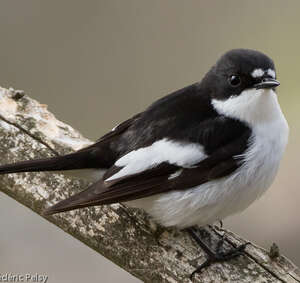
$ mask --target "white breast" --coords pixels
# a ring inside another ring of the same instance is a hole
[[[272,183],[277,172],[288,138],[288,126],[278,103],[276,93],[271,90],[248,90],[238,96],[230,98],[231,102],[229,100],[223,101],[213,101],[213,105],[219,113],[236,118],[248,123],[252,129],[251,144],[243,156],[245,161],[241,167],[230,175],[184,191],[176,191],[163,194],[134,201],[128,204],[143,208],[159,222],[166,226],[178,226],[182,228],[194,225],[206,225],[225,218],[227,216],[245,209],[255,200],[263,194]]]

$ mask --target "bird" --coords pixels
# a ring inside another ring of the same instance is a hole
[[[262,52],[249,49],[233,49],[222,55],[200,81],[185,87],[159,99],[143,111],[118,125],[91,145],[70,154],[36,160],[29,160],[0,166],[0,174],[43,171],[60,171],[64,173],[86,178],[93,183],[88,188],[44,210],[45,216],[81,208],[121,202],[128,206],[143,209],[156,221],[163,226],[186,229],[207,254],[208,258],[196,271],[197,272],[214,262],[229,259],[239,254],[245,248],[245,244],[226,254],[214,251],[202,242],[194,227],[204,227],[245,209],[262,195],[271,185],[276,175],[288,141],[289,128],[278,101],[276,89],[279,85],[273,60]]]

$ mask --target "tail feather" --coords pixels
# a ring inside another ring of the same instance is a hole
[[[91,168],[91,165],[93,165],[93,162],[89,162],[90,160],[90,151],[77,151],[79,152],[72,153],[64,156],[60,156],[42,159],[31,160],[19,162],[11,164],[8,164],[0,166],[0,174],[24,172],[51,171],[64,170],[70,170],[87,168]]]
[[[102,204],[103,201],[100,196],[102,192],[103,192],[108,189],[106,188],[101,180],[92,185],[88,188],[87,189],[68,198],[59,202],[56,204],[44,210],[43,213],[45,215],[52,215],[57,213],[64,212],[72,210],[79,208],[81,208],[98,205]]]

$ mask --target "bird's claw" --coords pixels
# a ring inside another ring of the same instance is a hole
[[[190,277],[191,281],[192,279],[196,273],[201,273],[203,269],[210,266],[211,264],[219,262],[223,262],[234,258],[238,256],[242,255],[246,247],[246,246],[250,244],[250,242],[248,242],[246,243],[241,245],[235,248],[234,248],[227,252],[219,252],[213,255],[210,255],[208,259],[198,267],[191,273]]]

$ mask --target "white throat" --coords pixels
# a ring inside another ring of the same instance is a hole
[[[278,102],[276,93],[270,89],[261,89],[257,90],[253,88],[243,91],[239,96],[233,96],[226,100],[221,100],[213,99],[212,104],[219,114],[222,114],[228,117],[231,117],[247,123],[250,125],[254,126],[260,123],[267,123],[275,120],[284,118]]]

